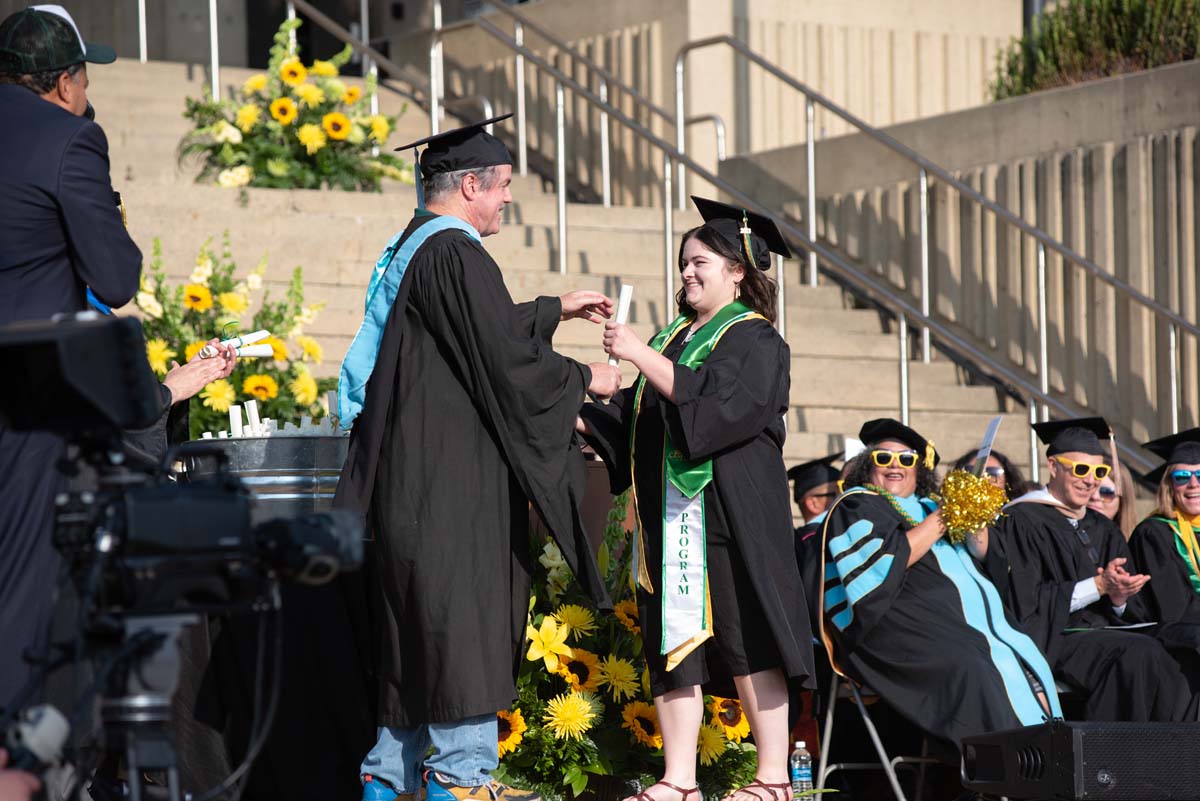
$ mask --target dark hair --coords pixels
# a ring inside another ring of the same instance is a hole
[[[868,455],[875,445],[868,445],[868,450],[853,460],[853,466],[844,479],[843,486],[847,490],[856,486],[860,487],[872,483],[872,473],[875,468],[873,460]],[[916,467],[917,479],[915,491],[918,496],[927,497],[936,492],[938,485],[937,476],[934,470],[927,468],[922,460]]]
[[[29,74],[20,74],[8,72],[0,72],[0,83],[14,84],[22,86],[41,96],[46,94],[54,89],[61,74],[65,72],[69,77],[73,78],[85,67],[82,61],[61,69],[41,71]]]
[[[1014,499],[1025,493],[1022,490],[1026,482],[1020,468],[1005,455],[998,451],[992,450],[990,455],[998,460],[1005,472],[1005,489],[1009,499]],[[953,470],[969,470],[979,449],[973,449],[966,452],[955,461]]]
[[[747,306],[774,324],[777,316],[777,284],[761,270],[749,264],[741,248],[735,248],[713,229],[701,226],[689,230],[683,234],[679,250],[678,267],[681,272],[684,267],[684,249],[688,241],[693,237],[710,250],[728,261],[741,266],[744,271],[744,278],[740,284],[740,300]],[[680,314],[694,313],[694,309],[687,303],[683,286],[675,295]]]

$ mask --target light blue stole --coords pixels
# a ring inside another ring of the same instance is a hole
[[[367,385],[375,365],[386,325],[409,263],[420,248],[431,236],[449,229],[460,230],[477,241],[481,241],[480,235],[469,223],[453,216],[438,216],[414,230],[410,237],[401,244],[402,232],[393,237],[377,261],[366,292],[364,318],[341,365],[338,387],[338,414],[340,428],[349,429],[362,410]]]

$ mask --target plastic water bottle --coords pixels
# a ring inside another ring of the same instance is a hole
[[[802,794],[813,790],[812,769],[812,759],[810,753],[806,750],[804,741],[796,741],[789,759],[789,772],[793,798],[799,798]]]

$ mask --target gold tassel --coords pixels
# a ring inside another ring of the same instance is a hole
[[[936,455],[933,440],[927,440],[925,449],[924,460],[924,465],[927,469],[932,470],[935,468],[936,462],[935,463]]]
[[[748,265],[752,268],[757,267],[754,257],[751,240],[751,229],[748,222],[748,214],[744,209],[741,230],[743,243]]]

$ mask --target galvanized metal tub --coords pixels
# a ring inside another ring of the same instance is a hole
[[[242,480],[251,494],[253,524],[280,517],[292,518],[330,509],[349,445],[349,436],[276,436],[277,437],[197,440],[183,445],[180,454],[186,476],[200,479],[214,474],[215,460],[191,455],[198,448],[219,447],[228,455],[230,473]]]

